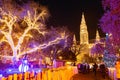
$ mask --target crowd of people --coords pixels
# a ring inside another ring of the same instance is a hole
[[[77,66],[78,70],[78,73],[89,73],[90,69],[90,65],[86,63],[82,64],[78,64]]]
[[[95,63],[91,65],[87,63],[80,64],[80,62],[77,66],[78,70],[78,73],[82,73],[85,74],[90,72],[91,70],[93,72],[96,77],[98,70],[100,72],[103,78],[105,78],[108,71],[108,70],[104,63],[99,64]]]

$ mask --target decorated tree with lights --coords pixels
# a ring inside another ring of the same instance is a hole
[[[70,39],[71,35],[69,34],[71,34],[66,27],[58,28],[60,27],[54,28],[53,27],[47,32],[50,34],[45,34],[45,39],[43,39],[47,42],[48,42],[55,39],[56,37],[60,37],[61,36],[57,34],[62,33],[64,33],[62,35],[66,36],[66,39],[62,39],[58,41],[60,42],[56,41],[57,44],[53,44],[47,47],[42,49],[41,51],[43,52],[45,56],[49,56],[51,59],[51,60],[55,59],[59,59],[60,55],[64,49],[71,46],[71,44],[70,44],[72,40]]]
[[[100,22],[101,27],[104,32],[109,34],[109,39],[112,41],[109,41],[113,44],[112,45],[118,46],[120,43],[120,34],[119,36],[120,32],[120,26],[119,28],[120,24],[120,1],[118,0],[103,0],[103,6],[106,12],[105,13],[101,19]]]
[[[104,51],[105,48],[104,43],[98,42],[99,43],[95,43],[91,49],[91,52],[94,56],[94,54],[102,55]]]
[[[105,40],[103,39],[98,39],[100,40],[96,40],[96,41],[90,50],[91,54],[92,62],[97,61],[97,62],[101,62],[103,57],[103,55],[105,48]]]
[[[117,59],[115,52],[114,46],[111,44],[111,40],[112,41],[110,37],[112,36],[108,34],[106,34],[106,39],[105,48],[103,56],[103,60],[104,62],[107,67],[114,67],[115,63]]]
[[[30,18],[32,17],[30,11],[27,12],[27,16],[25,16],[23,21],[26,22],[27,26],[27,27],[22,34],[21,32],[19,33],[18,34],[13,32],[13,28],[16,27],[18,27],[16,23],[17,21],[17,16],[14,15],[9,12],[8,13],[3,11],[1,8],[1,14],[2,16],[0,20],[1,24],[3,24],[1,27],[0,31],[3,36],[1,40],[1,42],[5,41],[5,42],[9,43],[10,46],[13,52],[13,56],[14,58],[18,56],[17,55],[21,53],[20,48],[22,47],[21,44],[23,43],[24,39],[27,35],[27,37],[32,37],[32,35],[30,35],[29,31],[34,29],[37,30],[40,34],[44,34],[40,31],[39,26],[43,26],[42,24],[40,25],[36,24],[39,18],[40,18],[41,16],[42,18],[45,13],[44,11],[38,15],[36,15],[36,11],[34,17],[35,18]],[[16,40],[18,40],[17,44],[16,41]]]
[[[119,53],[120,43],[120,34],[119,36],[120,32],[120,26],[119,28],[120,24],[120,1],[118,0],[103,0],[103,8],[105,9],[105,13],[101,19],[100,21],[100,25],[102,29],[106,34],[107,32],[106,39],[107,37],[106,44],[106,49],[105,53],[109,53],[110,55],[110,53],[115,56],[115,54],[118,54]],[[116,58],[115,57],[110,59],[108,59],[112,61],[110,62],[113,63],[115,62],[115,60],[111,60],[112,59]],[[112,52],[110,51],[110,47],[113,51]],[[105,57],[109,58],[111,57],[107,56]],[[106,62],[108,62],[107,60]]]
[[[1,7],[0,10],[0,25],[1,23],[0,30],[0,42],[1,44],[6,43],[8,47],[6,48],[9,49],[9,47],[12,52],[12,54],[11,56],[7,56],[3,55],[3,57],[12,58],[13,61],[15,62],[20,56],[34,52],[38,50],[41,50],[47,47],[52,45],[57,44],[62,40],[66,40],[68,36],[66,34],[65,36],[65,31],[56,33],[56,36],[55,36],[48,38],[50,40],[45,41],[44,42],[45,38],[44,36],[49,33],[49,29],[48,31],[45,27],[45,19],[48,14],[46,9],[42,7],[43,8],[38,8],[34,7],[37,6],[30,3],[27,3],[29,4],[23,6],[22,9],[20,6],[20,9],[16,8],[15,11],[13,6],[11,11],[8,6],[7,11],[5,7]]]

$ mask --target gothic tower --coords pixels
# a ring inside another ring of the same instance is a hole
[[[82,18],[80,28],[80,42],[79,51],[80,49],[79,53],[80,53],[77,57],[77,62],[82,62],[80,63],[84,62],[87,62],[86,55],[89,55],[89,47],[88,34],[87,26],[85,21],[84,14],[83,12],[82,14]]]
[[[80,44],[88,44],[88,33],[86,24],[84,16],[84,13],[82,13],[82,19],[80,27]]]
[[[76,46],[75,45],[79,48],[77,49],[80,49],[80,53],[77,57],[77,61],[78,63],[81,62],[88,62],[89,61],[87,57],[87,55],[90,55],[90,51],[91,47],[95,44],[93,43],[89,43],[88,34],[87,26],[85,21],[84,14],[83,12],[82,15],[82,19],[80,27],[80,46],[75,44],[72,46]],[[96,33],[96,40],[95,38],[96,42],[100,40],[99,32],[97,30]],[[74,40],[73,38],[74,43],[76,43],[75,34],[74,36]]]

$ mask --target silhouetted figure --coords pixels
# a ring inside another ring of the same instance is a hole
[[[88,74],[90,70],[90,68],[89,64],[86,64],[86,69]]]
[[[86,67],[87,67],[86,64],[83,64],[83,73],[85,74],[87,70]]]
[[[95,63],[94,62],[93,69],[94,75],[96,76],[98,65]]]
[[[105,64],[100,64],[100,71],[103,78],[105,79],[106,73],[106,69]]]
[[[83,69],[84,65],[82,64],[80,64],[80,72],[83,73]]]
[[[80,70],[82,74],[84,70],[82,69],[84,69],[84,65],[82,64],[80,64]]]
[[[78,73],[82,72],[81,71],[80,67],[81,69],[81,64],[79,64],[81,63],[77,64]]]

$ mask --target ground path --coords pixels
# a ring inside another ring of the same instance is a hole
[[[111,80],[107,75],[105,79],[104,79],[99,71],[98,73],[97,71],[96,77],[93,72],[88,72],[90,73],[84,73],[86,74],[80,73],[76,74],[73,76],[72,76],[71,80]]]

